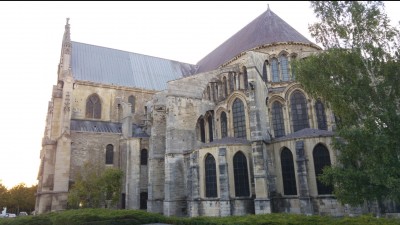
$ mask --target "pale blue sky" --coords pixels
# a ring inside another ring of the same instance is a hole
[[[315,20],[309,2],[275,2],[271,1],[219,2],[210,1],[202,2],[92,2],[77,1],[33,2],[7,2],[1,1],[0,6],[0,100],[1,109],[0,120],[1,127],[0,132],[1,141],[0,156],[0,179],[5,186],[10,188],[19,183],[23,182],[29,186],[37,183],[37,177],[40,161],[41,140],[43,136],[48,103],[51,98],[52,87],[56,83],[61,44],[66,18],[70,17],[71,31],[71,39],[75,41],[133,52],[195,64],[199,60],[266,10],[269,4],[271,10],[306,37],[313,41],[308,32],[307,25]],[[400,2],[386,2],[389,17],[396,21],[400,20]]]

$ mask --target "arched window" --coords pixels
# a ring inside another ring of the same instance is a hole
[[[130,97],[129,95],[128,101],[131,105],[131,112],[134,113],[135,111],[135,96],[131,95]]]
[[[244,89],[247,90],[248,88],[248,79],[247,68],[245,67],[243,67],[243,75]]]
[[[289,80],[289,76],[288,61],[287,57],[285,55],[281,55],[280,58],[280,67],[282,75],[282,79],[283,81],[287,81]]]
[[[228,95],[228,85],[226,77],[224,77],[223,80],[224,96],[226,98]]]
[[[262,77],[265,83],[266,82],[268,81],[268,64],[269,66],[268,60],[265,60],[263,66],[263,75]]]
[[[220,119],[221,125],[221,138],[227,137],[227,117],[225,112],[222,112],[221,115]]]
[[[148,153],[147,149],[143,149],[141,150],[140,159],[141,165],[147,165],[148,163]]]
[[[242,152],[238,152],[234,155],[233,160],[234,174],[235,192],[235,196],[237,197],[248,196],[250,195],[249,186],[247,162],[247,160],[245,156]]]
[[[284,148],[281,153],[281,159],[282,175],[284,191],[284,195],[297,195],[297,190],[295,174],[293,156],[290,150],[286,148]]]
[[[140,195],[140,209],[147,209],[147,207],[148,193],[146,192],[141,192]]]
[[[113,145],[109,144],[106,147],[106,164],[113,164],[113,156],[114,152],[113,149]]]
[[[231,72],[229,72],[230,89],[230,93],[234,92],[235,88],[235,77],[233,73]]]
[[[101,118],[101,102],[99,97],[97,94],[93,94],[89,96],[86,102],[86,118],[90,118],[99,119]]]
[[[236,98],[232,106],[233,122],[234,132],[234,136],[238,138],[246,138],[246,126],[245,115],[244,106],[243,102],[240,99]]]
[[[208,100],[211,100],[211,96],[210,87],[208,84],[207,89],[207,96]]]
[[[276,101],[275,101],[272,106],[272,120],[275,137],[281,137],[285,135],[284,121],[283,116],[282,106],[280,102]]]
[[[279,76],[278,64],[278,60],[275,58],[274,57],[271,61],[272,78],[272,82],[278,82],[280,81]]]
[[[301,130],[305,128],[309,128],[308,115],[307,104],[306,99],[303,94],[299,91],[294,91],[291,96],[291,111],[293,127],[293,131],[295,132]]]
[[[318,99],[315,104],[315,107],[317,119],[318,125],[318,129],[323,130],[327,130],[327,124],[325,112],[324,106],[322,102]]]
[[[292,80],[295,80],[295,68],[293,67],[291,67],[291,72]],[[291,57],[291,61],[297,60],[296,59],[296,55],[292,55]]]
[[[319,145],[316,145],[313,151],[313,155],[315,172],[317,187],[318,193],[319,195],[324,194],[332,194],[333,188],[331,185],[328,186],[319,181],[318,176],[323,173],[323,168],[327,166],[331,166],[331,164],[329,152],[327,148],[323,145],[321,144],[317,144]]]
[[[205,143],[205,129],[204,120],[205,119],[202,118],[198,119],[198,126],[199,130],[198,130],[200,133],[200,141],[204,143]]]
[[[213,140],[213,119],[211,115],[209,115],[208,118],[208,124],[209,138],[209,142],[212,142]]]
[[[209,153],[206,157],[205,162],[205,175],[206,197],[217,197],[217,184],[216,167],[216,163],[214,157],[210,154]]]

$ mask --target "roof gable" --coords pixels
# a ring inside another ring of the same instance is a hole
[[[280,42],[297,42],[309,44],[314,44],[306,38],[279,17],[269,9],[259,16],[222,44],[198,62],[199,70],[196,72],[203,72],[216,69],[224,63],[228,61],[243,52],[258,46]]]

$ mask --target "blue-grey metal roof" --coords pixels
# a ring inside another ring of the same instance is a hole
[[[243,52],[259,46],[269,44],[281,42],[296,42],[308,44],[314,44],[306,38],[279,17],[269,9],[259,16],[243,28],[198,62],[199,70],[196,72],[201,72],[210,71],[216,69],[223,64],[227,62]]]
[[[72,42],[72,71],[73,75],[76,80],[87,81],[98,83],[140,88],[151,90],[162,90],[166,89],[168,81],[173,80],[194,74],[197,66],[190,64],[134,53],[103,47],[76,42]]]
[[[86,132],[90,132],[111,133],[116,133],[121,134],[122,132],[121,125],[122,127],[121,123],[116,123],[100,121],[79,120],[71,120],[70,125],[70,129],[74,131]]]
[[[291,139],[304,138],[323,137],[329,137],[334,136],[335,133],[332,131],[322,130],[309,128],[305,128],[305,129],[300,130],[282,137],[277,138],[273,139],[273,142],[285,141]]]
[[[109,122],[102,121],[80,120],[76,120],[72,119],[70,125],[71,130],[74,131],[82,132],[95,133],[99,132],[100,133],[109,133],[122,134],[122,125],[121,123]],[[142,127],[136,124],[132,124],[132,137],[149,137],[149,135],[145,133]]]

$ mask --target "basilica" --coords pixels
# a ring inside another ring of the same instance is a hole
[[[181,62],[72,41],[70,37],[70,25],[67,19],[62,43],[57,82],[53,87],[40,154],[41,163],[38,176],[38,189],[35,209],[38,214],[66,209],[68,193],[74,182],[76,173],[83,168],[84,163],[91,162],[106,168],[113,167],[122,169],[124,173],[120,201],[116,207],[123,209],[141,209],[169,216],[224,216],[281,212],[310,215],[326,215],[341,216],[355,213],[353,208],[340,204],[332,194],[332,187],[324,185],[317,178],[324,167],[335,164],[337,153],[331,144],[335,129],[335,120],[332,112],[322,99],[315,99],[308,95],[296,81],[296,71],[290,66],[290,62],[323,51],[320,47],[308,40],[269,9],[257,17],[195,64]]]

